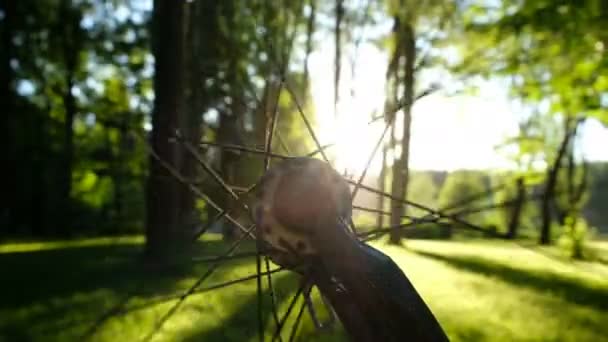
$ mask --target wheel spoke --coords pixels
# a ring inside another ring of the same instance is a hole
[[[289,338],[289,342],[291,342],[295,340],[295,336],[297,335],[297,331],[299,327],[299,325],[303,316],[304,311],[306,306],[306,302],[303,302],[300,307],[297,314],[296,319],[292,327],[292,329]]]
[[[263,318],[263,308],[262,285],[261,257],[260,246],[260,237],[258,233],[258,236],[256,246],[256,271],[257,275],[256,280],[257,289],[258,309],[258,316],[257,314],[258,322],[258,329],[260,342],[264,342],[264,334],[265,332]]]
[[[392,231],[399,230],[403,231],[409,229],[414,228],[418,225],[422,223],[438,223],[438,219],[437,218],[433,219],[428,219],[424,220],[420,219],[416,221],[409,222],[377,229],[361,233],[357,235],[361,240],[367,242],[379,238],[384,235]]]
[[[283,83],[279,82],[276,101],[275,101],[273,114],[266,130],[266,143],[265,150],[266,156],[264,162],[264,170],[268,170],[270,165],[270,161],[269,154],[271,153],[273,138],[275,133],[279,112],[280,114],[279,107],[279,103],[280,93],[283,87]]]
[[[430,214],[438,216],[443,218],[450,219],[465,226],[473,230],[485,233],[489,232],[487,229],[461,219],[454,215],[448,214],[444,212],[430,208],[424,205],[405,199],[401,199],[394,196],[383,191],[378,190],[372,187],[366,186],[361,183],[360,187],[365,190],[388,198],[395,201],[412,206],[425,211]],[[356,184],[354,181],[346,180],[352,184]]]
[[[238,201],[239,197],[221,177],[197,152],[194,146],[187,141],[182,138],[178,133],[177,135],[177,141],[181,143],[182,147],[183,145],[193,158],[197,159],[196,160],[211,177],[234,199]],[[249,210],[248,206],[245,204],[243,204],[245,210]]]
[[[377,141],[357,182],[353,191],[351,195],[353,202],[364,179],[379,148],[384,140],[387,133],[389,129],[394,123],[396,117],[396,113],[403,108],[414,104],[418,100],[425,96],[430,94],[436,90],[436,88],[430,88],[416,97],[410,104],[404,101],[400,101],[399,105],[395,108],[389,111],[385,111],[385,116],[388,115],[389,119],[386,123],[382,133],[380,137]]]
[[[275,132],[277,139],[281,147],[287,155],[292,155],[292,154],[286,143],[282,137],[282,136],[279,131]]]
[[[209,146],[214,147],[225,150],[234,151],[244,152],[249,154],[262,155],[266,157],[281,159],[289,159],[290,157],[283,155],[269,152],[259,149],[249,147],[235,144],[226,144],[207,141],[199,142],[200,145],[205,146]]]
[[[153,329],[142,341],[150,341],[160,330],[168,320],[172,317],[182,304],[191,294],[195,292],[202,282],[203,282],[221,265],[221,261],[215,261],[208,269],[191,287],[180,296],[178,297],[177,301],[161,318],[155,325]],[[245,239],[248,235],[244,234],[236,240],[224,254],[226,256],[231,255]],[[247,230],[250,232],[255,229],[255,225],[251,225]],[[258,278],[260,273],[258,272]]]
[[[361,206],[355,205],[351,207],[355,210],[363,211],[373,213],[382,214],[380,215],[390,216],[391,212],[374,208],[369,208]],[[406,218],[414,220],[418,219],[420,218],[409,215],[402,215],[401,218]]]
[[[257,187],[257,184],[255,184],[250,187],[235,201],[230,208],[223,209],[218,205],[213,202],[208,196],[205,196],[206,201],[215,209],[220,211],[211,221],[207,223],[205,227],[204,227],[193,235],[193,240],[196,241],[201,236],[216,223],[220,220],[225,217],[232,223],[236,225],[241,231],[246,232],[247,229],[240,223],[228,214],[230,210],[239,205],[245,199],[247,195]],[[255,239],[255,236],[249,232],[251,238]]]
[[[304,123],[306,127],[308,132],[315,143],[316,146],[323,158],[325,162],[329,163],[329,160],[321,144],[314,131],[310,122],[304,113],[300,103],[296,95],[286,81],[284,81],[285,85],[285,88],[293,100],[296,106],[298,112]]]
[[[150,299],[145,303],[134,305],[124,309],[116,311],[112,316],[118,316],[127,314],[138,310],[142,310],[150,307],[156,305],[180,299],[185,294],[179,293],[165,296],[160,296]],[[257,278],[258,274],[256,273],[251,275],[228,281],[199,288],[193,291],[189,295],[190,297],[212,291],[254,280]],[[267,272],[263,272],[262,275],[271,274],[275,274],[288,271],[287,269],[280,267]]]
[[[302,281],[298,289],[294,295],[290,303],[286,312],[280,321],[279,324],[276,329],[272,339],[273,342],[280,336],[281,332],[295,305],[300,296],[304,293],[304,289],[306,286],[307,281]]]
[[[336,145],[334,144],[327,144],[318,149],[317,149],[311,152],[306,155],[308,157],[313,157],[318,154],[323,152],[325,150],[334,146]]]
[[[255,240],[255,236],[250,232],[248,232],[246,228],[236,220],[228,214],[228,211],[223,209],[212,200],[208,196],[195,186],[187,181],[177,170],[160,158],[150,146],[145,145],[149,154],[156,160],[174,177],[182,184],[185,186],[198,197],[204,200],[215,209],[221,212],[214,218],[211,224],[209,224],[200,231],[194,234],[193,240],[197,239],[221,218],[225,217],[242,231]]]
[[[380,137],[377,141],[374,147],[372,152],[369,157],[363,170],[360,175],[351,194],[351,201],[353,202],[364,179],[373,160],[389,129],[393,123],[396,116],[396,111],[391,113],[389,119],[386,123],[382,133]]]
[[[273,286],[271,273],[269,273],[270,265],[269,258],[266,256],[264,257],[266,269],[266,274],[268,285],[271,302],[271,306],[273,318],[274,318],[275,324],[278,327],[280,323],[278,316],[276,300],[276,293]],[[282,341],[282,337],[279,337],[280,341]]]
[[[232,256],[211,256],[199,257],[195,257],[191,259],[193,263],[209,263],[219,261],[237,260],[242,259],[248,258],[255,257],[257,252],[253,251],[254,252],[246,252],[230,255]]]

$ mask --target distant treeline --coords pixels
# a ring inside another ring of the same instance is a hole
[[[410,199],[427,205],[433,208],[443,208],[455,206],[454,212],[488,208],[472,218],[482,224],[500,226],[506,224],[505,220],[514,194],[516,176],[506,173],[496,174],[492,172],[471,170],[454,172],[440,171],[413,171],[411,175]],[[590,179],[585,203],[582,212],[583,218],[601,234],[608,234],[608,162],[593,162],[588,165]],[[540,223],[539,210],[540,203],[539,198],[543,191],[544,183],[526,186],[527,198],[525,207],[529,208],[522,223],[528,225],[531,234],[538,229]],[[409,209],[416,215],[425,214],[415,209]],[[502,203],[508,204],[502,207]]]

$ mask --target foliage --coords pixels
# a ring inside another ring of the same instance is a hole
[[[409,181],[408,199],[415,202],[431,208],[436,208],[437,204],[439,189],[432,177],[431,173],[423,172],[413,172]],[[423,210],[413,207],[409,209],[408,214],[417,217],[422,217],[427,213]]]
[[[604,233],[608,233],[608,218],[602,214],[608,212],[608,191],[604,191],[608,188],[608,163],[590,163],[589,168],[590,186],[591,192],[590,190],[589,200],[583,210],[584,217],[589,223],[591,225],[598,228],[599,232]]]
[[[2,105],[8,114],[2,118],[2,129],[8,132],[9,148],[2,162],[13,165],[7,176],[0,217],[0,235],[61,235],[66,236],[141,232],[144,224],[145,180],[148,174],[148,157],[146,149],[154,91],[152,81],[154,61],[149,30],[152,1],[64,1],[44,0],[31,7],[28,1],[0,3],[1,60],[2,72]],[[188,15],[186,102],[188,110],[183,121],[208,141],[218,141],[218,124],[225,115],[238,116],[238,133],[232,132],[232,141],[249,146],[261,146],[264,142],[254,130],[266,131],[265,123],[255,116],[258,111],[266,118],[272,115],[276,97],[263,97],[265,89],[276,88],[280,79],[277,70],[293,61],[301,63],[300,50],[291,54],[293,39],[305,23],[300,4],[257,1],[248,2],[228,1],[201,12],[198,5],[186,5],[190,11]],[[294,102],[283,89],[280,96],[278,129],[293,153],[308,153],[314,145],[305,132]],[[308,116],[313,115],[307,85],[298,70],[287,68],[284,75]],[[261,158],[241,158],[239,179],[234,184],[249,184],[259,177]],[[205,180],[208,192],[217,202],[219,192]],[[218,154],[208,153],[208,161],[215,166],[219,161]],[[207,209],[199,205],[195,216],[208,217]],[[281,151],[276,140],[273,148]],[[205,19],[204,15],[213,16],[214,20]]]
[[[563,233],[558,243],[561,247],[568,251],[568,254],[574,259],[582,259],[586,257],[585,248],[594,230],[593,228],[589,226],[584,218],[568,216],[565,220],[565,224],[562,228]]]
[[[478,172],[466,170],[452,172],[448,175],[439,192],[438,199],[439,208],[445,209],[457,206],[471,198],[487,192],[487,187],[484,175]],[[488,214],[483,211],[478,213],[473,213],[458,215],[459,218],[481,225],[486,224],[488,219]],[[488,196],[484,197],[477,201],[473,207],[477,207],[487,205],[490,201],[489,193]]]
[[[461,61],[453,70],[464,75],[481,75],[485,77],[501,78],[510,86],[512,97],[529,108],[520,117],[520,133],[504,144],[515,152],[513,156],[522,172],[526,172],[528,180],[545,182],[542,216],[541,243],[549,243],[548,232],[552,218],[550,211],[551,202],[565,202],[557,196],[557,188],[564,185],[564,180],[556,181],[565,166],[563,160],[567,154],[573,154],[574,136],[578,133],[576,128],[582,120],[591,119],[607,123],[606,83],[602,71],[608,66],[604,51],[606,36],[599,23],[606,19],[608,13],[605,6],[594,0],[573,2],[563,1],[517,1],[506,0],[493,4],[482,1],[471,1],[464,6],[464,34],[467,44],[462,46]],[[580,167],[584,162],[579,158],[574,162]],[[563,134],[555,135],[555,125]],[[562,222],[565,215],[558,215],[558,221]],[[544,175],[538,171],[546,168]]]
[[[519,224],[517,228],[519,237],[531,237],[536,236],[540,222],[540,213],[538,203],[538,196],[540,188],[534,182],[526,183],[530,178],[518,172],[505,172],[507,173],[493,174],[491,178],[493,187],[497,187],[497,190],[492,193],[492,201],[497,208],[491,213],[491,223],[496,226],[499,232],[506,233],[513,214],[514,207],[517,196],[517,190],[516,177],[521,176],[524,181],[524,197],[522,207],[520,213]]]

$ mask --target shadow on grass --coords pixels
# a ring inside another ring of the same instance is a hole
[[[161,272],[151,272],[143,269],[141,259],[143,245],[134,243],[97,246],[74,247],[24,252],[0,253],[0,268],[3,274],[3,280],[0,284],[1,294],[0,309],[17,308],[52,298],[102,289],[108,289],[119,293],[131,290],[137,282],[151,279],[155,279],[155,286],[149,287],[155,294],[158,290],[169,289],[173,280],[185,276],[198,269],[205,269],[207,264],[182,261]],[[206,241],[197,245],[192,254],[199,255],[203,252],[207,255],[219,255],[227,248],[226,243],[222,241]],[[230,261],[231,265],[235,265],[235,261]]]
[[[563,298],[568,301],[602,311],[608,309],[608,293],[606,289],[602,289],[591,287],[577,281],[547,273],[541,272],[534,273],[525,271],[479,257],[449,256],[433,253],[413,250],[413,252],[421,256],[443,262],[453,267],[463,270],[482,274],[498,278],[504,281],[518,286],[531,288],[543,292],[550,292],[555,295]]]
[[[187,342],[204,341],[246,341],[258,336],[258,301],[257,292],[245,298],[234,298],[241,302],[236,308],[233,314],[214,329],[203,331],[195,331],[189,332],[183,340]],[[286,307],[296,293],[299,283],[295,274],[286,274],[279,276],[272,277],[274,291],[278,295],[276,301],[277,308]],[[263,323],[266,328],[265,335],[265,340],[270,340],[275,331],[276,327],[271,308],[269,291],[266,287],[262,294],[264,299],[263,312]],[[295,308],[290,315],[290,320],[294,319],[297,313]],[[278,319],[281,320],[283,311],[278,311]],[[266,286],[266,278],[263,278],[264,286]],[[283,333],[286,331],[284,326]]]
[[[177,282],[186,278],[202,274],[209,264],[205,263],[194,263],[189,260],[183,260],[161,272],[145,271],[141,258],[143,245],[137,243],[115,244],[46,249],[34,251],[0,253],[0,269],[2,273],[0,284],[0,340],[15,341],[45,340],[56,331],[71,329],[77,335],[98,319],[104,312],[118,303],[127,300],[132,294],[144,299],[153,296],[175,293]],[[224,241],[206,241],[195,244],[193,255],[221,255],[228,246]],[[247,260],[229,261],[232,266],[247,262]],[[249,251],[251,246],[247,245],[242,248]]]

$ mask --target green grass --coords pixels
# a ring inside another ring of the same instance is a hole
[[[399,264],[427,302],[450,337],[454,341],[607,341],[608,324],[608,266],[602,262],[569,261],[553,248],[524,247],[514,243],[480,240],[464,242],[408,241],[406,248],[379,246]],[[145,271],[139,263],[142,245],[141,237],[70,241],[13,243],[0,245],[0,341],[77,341],[104,312],[129,298],[127,308],[144,303],[156,296],[176,293],[190,286],[207,269],[207,263],[181,264],[163,272]],[[190,297],[155,337],[154,341],[256,341],[257,317],[256,280]],[[100,325],[91,339],[95,341],[139,341],[151,331],[154,325],[175,301],[170,301],[114,316]],[[202,285],[209,285],[253,274],[256,269],[254,260],[235,260],[220,269]],[[288,272],[273,277],[280,314],[285,312],[298,283],[298,278]],[[338,326],[328,333],[315,333],[309,315],[305,313],[298,340],[332,341],[345,339]],[[193,253],[215,255],[227,246],[217,238],[199,243]],[[274,324],[270,310],[266,310],[264,318],[268,339],[273,330]],[[607,246],[602,243],[593,247],[605,252]],[[284,335],[285,340],[290,330],[287,323]]]

